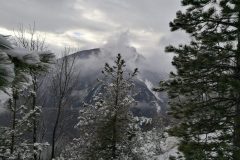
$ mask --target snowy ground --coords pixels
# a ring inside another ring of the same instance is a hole
[[[179,154],[178,147],[178,140],[174,137],[167,137],[165,141],[161,145],[162,151],[163,149],[163,154],[160,155],[156,157],[156,160],[170,160],[168,159],[172,156],[174,157],[178,157],[178,156],[182,154],[180,152]]]

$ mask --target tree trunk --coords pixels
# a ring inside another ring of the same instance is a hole
[[[12,154],[14,152],[15,138],[16,121],[16,113],[17,99],[16,95],[13,93],[13,104],[12,104],[10,99],[10,103],[10,108],[11,106],[13,110],[12,121],[12,133],[11,140],[10,153]]]
[[[115,95],[116,93],[115,102],[115,108],[114,112],[115,112],[113,119],[113,128],[112,133],[113,131],[112,135],[113,133],[112,138],[112,159],[116,159],[117,158],[116,154],[116,150],[117,136],[116,138],[117,132],[116,128],[117,126],[116,127],[117,119],[117,111],[119,96],[119,82],[120,68],[118,68],[116,83],[116,88]]]
[[[112,137],[113,135],[112,140],[112,158],[115,159],[116,159],[116,133],[117,135],[116,131],[116,127],[117,115],[115,114],[113,118],[113,133]]]
[[[51,159],[55,158],[55,142],[57,130],[60,117],[61,111],[62,100],[60,100],[58,107],[56,120],[54,125],[52,137],[52,146],[51,151],[52,149],[51,154]]]
[[[238,102],[236,106],[235,116],[234,121],[234,133],[233,142],[234,146],[233,159],[235,160],[239,160],[240,158],[240,104],[238,99]]]
[[[33,140],[33,142],[34,148],[33,146],[34,154],[34,160],[37,160],[37,152],[36,154],[37,149],[35,145],[34,145],[37,141],[37,121],[36,123],[37,119],[36,113],[34,113],[33,118],[33,138],[32,136]],[[32,110],[35,112],[36,107],[35,109],[36,103],[36,97],[34,94],[32,95],[33,101],[32,106]]]
[[[34,144],[37,143],[37,122],[36,107],[36,100],[37,96],[36,98],[37,86],[37,79],[33,72],[31,71],[29,72],[31,73],[33,80],[32,78],[33,88],[34,93],[32,95],[32,111],[34,112],[33,119],[33,126],[32,131],[33,133],[32,138],[33,144],[34,146],[33,145],[34,156],[34,160],[37,160],[38,159],[36,151],[37,151],[37,147]]]
[[[234,126],[233,143],[234,147],[233,158],[235,160],[239,160],[240,158],[240,90],[239,88],[235,88],[237,92],[236,95],[236,105],[235,109]],[[240,82],[240,13],[239,11],[238,17],[239,21],[238,19],[238,41],[236,57],[236,68],[235,75],[236,81]],[[237,8],[239,8],[240,10],[240,5],[239,3]]]

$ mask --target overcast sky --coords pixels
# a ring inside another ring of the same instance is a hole
[[[112,36],[117,36],[123,32],[127,32],[130,45],[136,47],[139,52],[144,55],[156,54],[158,52],[162,52],[165,46],[171,43],[181,41],[183,36],[182,33],[171,33],[168,24],[175,17],[176,11],[180,9],[180,0],[0,0],[0,17],[1,21],[0,26],[0,34],[12,34],[12,30],[18,28],[19,24],[27,25],[35,23],[38,31],[45,36],[50,49],[56,52],[65,46],[71,46],[82,49],[89,49],[103,46],[106,43],[110,40]]]

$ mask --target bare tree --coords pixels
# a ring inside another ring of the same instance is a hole
[[[47,50],[47,46],[45,42],[45,37],[40,34],[37,33],[35,23],[31,26],[30,24],[29,27],[27,29],[22,25],[19,26],[18,29],[13,31],[14,33],[15,38],[14,40],[16,45],[20,47],[22,47],[29,50],[30,51],[45,51]]]
[[[75,65],[75,57],[73,56],[68,56],[71,51],[71,49],[69,48],[65,48],[62,58],[58,59],[56,64],[56,68],[53,71],[51,77],[51,87],[50,87],[52,95],[54,99],[54,106],[56,109],[56,120],[55,118],[52,134],[51,145],[52,143],[51,152],[51,159],[55,158],[56,156],[56,144],[57,142],[59,137],[61,136],[60,129],[61,126],[60,123],[64,108],[67,107],[70,96],[69,96],[73,88],[73,86],[78,76],[79,75],[75,73],[74,63]]]

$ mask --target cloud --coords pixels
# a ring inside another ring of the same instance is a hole
[[[171,33],[168,23],[174,19],[176,11],[181,9],[180,0],[6,0],[2,0],[0,7],[0,17],[1,21],[0,28],[0,34],[13,35],[12,29],[17,29],[21,23],[27,27],[35,22],[38,33],[46,38],[46,42],[50,49],[61,56],[61,51],[66,46],[70,46],[74,48],[79,48],[79,50],[95,48],[101,48],[103,53],[103,57],[91,57],[88,61],[84,60],[78,60],[81,65],[81,74],[90,72],[94,73],[96,68],[103,68],[105,63],[116,57],[108,53],[111,52],[117,54],[119,51],[127,61],[130,68],[139,67],[141,74],[149,78],[150,72],[155,73],[156,77],[151,77],[152,81],[155,85],[163,74],[167,74],[169,71],[174,69],[171,64],[173,55],[164,53],[165,46],[172,44],[177,44],[180,42],[186,42],[186,36],[182,33]],[[145,61],[140,64],[133,64],[135,53],[145,56]],[[0,107],[1,105],[1,96],[0,98]]]
[[[35,23],[39,32],[44,33],[49,45],[53,51],[58,51],[65,45],[77,46],[81,49],[94,48],[102,46],[110,37],[118,32],[125,31],[130,31],[130,43],[140,51],[145,54],[151,54],[152,48],[158,48],[160,39],[170,33],[168,25],[169,21],[173,19],[177,10],[181,9],[179,0],[153,0],[149,1],[143,0],[103,0],[99,1],[93,0],[42,0],[13,0],[1,2],[0,11],[1,24],[0,25],[0,31],[4,29],[10,31],[15,28],[15,30],[20,23],[27,25]]]
[[[131,34],[128,30],[124,32],[121,32],[111,36],[107,41],[107,43],[100,47],[100,55],[93,55],[86,59],[79,59],[75,62],[76,66],[76,71],[80,73],[80,77],[93,77],[96,81],[97,76],[103,69],[106,62],[112,65],[118,53],[120,53],[125,61],[126,61],[126,65],[129,71],[133,71],[135,68],[139,68],[139,78],[144,81],[147,80],[151,81],[156,86],[160,80],[166,79],[168,74],[171,70],[175,70],[171,64],[172,54],[168,54],[164,53],[159,50],[152,51],[151,50],[152,54],[147,56],[143,54],[139,53],[138,49],[131,45]]]
[[[0,8],[0,16],[1,20],[0,29],[0,33],[10,35],[12,29],[17,27],[20,23],[27,25],[31,24],[35,21],[38,31],[38,33],[46,37],[46,41],[50,49],[56,53],[60,53],[64,46],[70,46],[81,50],[95,48],[102,48],[102,52],[109,52],[108,49],[114,52],[129,53],[125,46],[131,47],[146,58],[146,63],[142,64],[144,70],[160,73],[167,73],[174,69],[171,63],[173,55],[169,53],[164,53],[164,49],[168,44],[178,45],[176,44],[187,42],[187,37],[185,33],[181,32],[177,32],[171,33],[168,23],[174,19],[176,11],[181,9],[179,0],[120,0],[103,0],[99,1],[93,0],[30,0],[12,0],[2,2]],[[90,64],[99,64],[97,63],[91,62]],[[93,59],[94,62],[99,59]],[[104,56],[110,56],[105,54]]]

